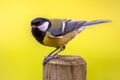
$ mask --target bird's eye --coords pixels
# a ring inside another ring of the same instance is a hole
[[[34,24],[39,25],[41,24],[41,22],[37,22]]]
[[[34,22],[36,23],[32,23],[32,25],[37,25],[35,26],[41,25],[41,22]]]

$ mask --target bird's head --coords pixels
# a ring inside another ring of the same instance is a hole
[[[44,18],[34,18],[36,19],[32,20],[31,24],[31,28],[34,29],[38,29],[43,32],[45,32],[50,28],[51,24],[49,20]]]

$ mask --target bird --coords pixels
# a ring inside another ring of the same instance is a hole
[[[40,17],[38,17],[34,19],[31,22],[31,30],[32,34],[34,37],[40,44],[51,47],[55,47],[55,50],[54,50],[48,54],[47,58],[46,56],[43,62],[43,64],[45,64],[52,59],[56,58],[58,57],[58,53],[59,53],[65,49],[66,44],[70,41],[78,34],[82,31],[89,26],[97,24],[106,23],[111,21],[109,20],[95,20],[91,21],[81,20],[77,20],[65,19],[55,18],[51,19]]]

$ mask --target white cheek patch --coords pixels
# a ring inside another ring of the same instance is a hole
[[[45,22],[41,25],[37,27],[42,31],[46,31],[48,29],[49,23],[50,22]]]

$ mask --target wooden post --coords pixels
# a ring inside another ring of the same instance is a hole
[[[86,63],[81,57],[77,56],[69,56],[71,55],[67,56],[69,55],[65,56],[66,55],[62,56],[59,56],[59,58],[53,59],[51,60],[43,66],[43,80],[86,80]]]

